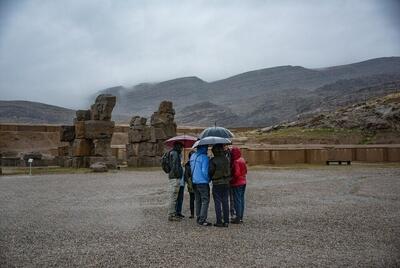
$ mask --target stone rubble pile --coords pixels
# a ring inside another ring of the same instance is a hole
[[[68,146],[59,147],[59,162],[60,166],[78,168],[89,167],[93,164],[99,162],[106,163],[109,168],[116,168],[116,158],[112,156],[111,145],[112,136],[114,132],[115,122],[111,120],[112,111],[116,103],[116,97],[109,94],[101,94],[96,99],[90,110],[80,110],[76,111],[76,116],[73,126],[60,126],[60,140],[63,142],[69,142]]]
[[[164,101],[160,103],[158,111],[154,112],[152,116],[151,115],[150,125],[146,125],[147,119],[139,116],[132,117],[128,134],[128,144],[126,144],[127,162],[128,166],[135,167],[146,167],[159,166],[161,157],[165,150],[164,142],[170,138],[176,136],[177,125],[174,121],[175,111],[172,102]]]

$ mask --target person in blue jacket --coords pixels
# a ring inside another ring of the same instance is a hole
[[[197,223],[202,226],[211,226],[212,224],[207,221],[208,210],[210,198],[210,185],[209,187],[210,178],[208,173],[209,165],[209,159],[207,155],[208,146],[199,146],[194,154],[190,158],[190,163],[192,175],[192,179],[195,190],[196,213],[197,219]]]

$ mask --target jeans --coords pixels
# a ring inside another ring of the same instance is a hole
[[[184,197],[184,186],[180,186],[177,199],[176,209],[176,213],[177,215],[182,214],[182,209]]]
[[[222,212],[223,214],[224,223],[229,223],[229,205],[228,201],[229,193],[229,187],[230,186],[222,184],[224,185],[213,185],[212,191],[213,195],[214,203],[215,207],[216,219],[217,223],[222,223]]]
[[[179,190],[180,185],[179,182],[180,180],[177,178],[172,178],[174,179],[169,179],[169,204],[168,215],[170,216],[174,216],[176,215],[176,211],[177,201]]]
[[[230,213],[231,217],[234,217],[236,215],[234,203],[234,197],[233,192],[231,186],[229,188],[229,203]]]
[[[209,184],[197,184],[195,188],[195,193],[196,211],[197,221],[200,225],[206,221],[208,213],[208,209],[210,197],[210,189]]]
[[[241,185],[243,186],[232,187],[232,189],[234,197],[234,204],[236,212],[236,215],[237,219],[242,220],[243,218],[245,203],[245,191],[246,185]]]

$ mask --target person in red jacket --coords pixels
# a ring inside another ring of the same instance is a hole
[[[238,147],[234,147],[231,149],[232,165],[232,170],[231,174],[233,179],[230,181],[230,185],[233,192],[234,198],[234,203],[236,214],[236,218],[232,219],[231,223],[238,224],[243,222],[243,216],[245,204],[245,196],[246,182],[247,168],[245,160],[241,156],[241,152]]]

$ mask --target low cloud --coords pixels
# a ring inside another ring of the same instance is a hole
[[[212,4],[208,1],[145,1],[79,0],[59,1],[43,0],[39,1],[8,1],[3,2],[0,23],[0,83],[1,99],[22,99],[38,101],[73,108],[84,108],[88,97],[99,89],[119,85],[129,86],[143,82],[155,82],[185,76],[197,76],[207,81],[217,80],[246,71],[280,65],[299,65],[312,68],[350,63],[376,57],[400,55],[400,29],[397,16],[400,12],[397,1],[348,0],[328,1],[219,1]]]

